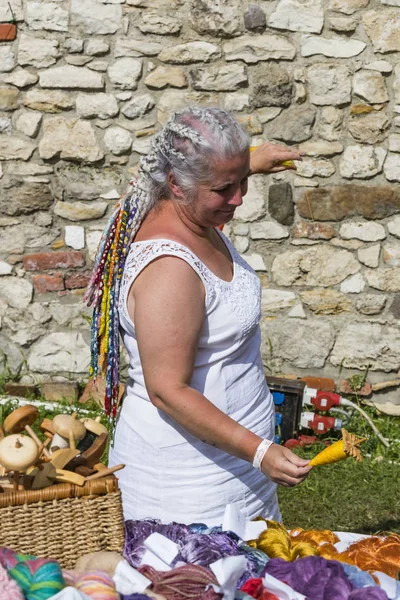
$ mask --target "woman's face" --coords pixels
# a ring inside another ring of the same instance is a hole
[[[248,188],[248,179],[250,168],[250,158],[249,151],[247,150],[242,154],[238,155],[226,161],[217,161],[213,169],[213,176],[210,182],[199,186],[196,198],[184,208],[187,216],[197,224],[203,227],[214,227],[226,223],[232,219],[236,208],[241,205]]]

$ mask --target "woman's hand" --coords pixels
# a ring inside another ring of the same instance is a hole
[[[302,153],[297,150],[289,148],[285,146],[268,142],[266,142],[255,149],[250,155],[250,166],[251,174],[259,174],[274,173],[290,169],[295,171],[297,167],[295,164],[284,165],[283,162],[290,161],[297,161],[302,160]]]
[[[263,473],[269,477],[273,482],[286,487],[294,487],[303,481],[307,476],[312,467],[308,465],[309,461],[302,459],[288,449],[282,446],[276,444],[272,444],[266,453],[261,465]]]

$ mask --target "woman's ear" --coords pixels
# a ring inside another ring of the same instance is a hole
[[[186,198],[181,188],[176,181],[174,174],[171,172],[169,172],[168,177],[168,184],[172,194],[175,198],[182,199]]]

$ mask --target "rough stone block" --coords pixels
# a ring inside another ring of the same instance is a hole
[[[308,190],[297,200],[297,207],[300,214],[303,218],[319,221],[340,221],[347,217],[359,215],[369,219],[382,219],[400,212],[400,190],[392,186],[371,186],[352,184]]]
[[[63,373],[69,374],[76,373],[86,374],[90,363],[90,349],[81,332],[74,330],[68,331],[57,331],[44,336],[30,348],[30,353],[28,359],[28,368],[33,372],[56,374]]]
[[[292,195],[292,189],[289,183],[284,183],[280,184],[274,184],[269,187],[269,200],[268,209],[271,217],[283,225],[290,225],[293,223],[294,215],[294,205]]]
[[[189,24],[194,30],[203,35],[209,35],[219,37],[232,37],[238,35],[242,29],[241,24],[241,12],[238,3],[227,0],[222,0],[218,2],[214,0],[193,0],[189,14]]]
[[[23,258],[24,268],[28,271],[34,271],[54,269],[62,269],[80,267],[85,264],[85,258],[83,253],[79,251],[62,251],[58,252],[48,252],[26,255]]]
[[[17,31],[16,25],[12,23],[0,23],[0,41],[12,41],[15,39]]]
[[[22,397],[26,398],[29,397],[33,397],[37,395],[37,386],[33,384],[29,384],[14,382],[9,382],[4,385],[4,392],[12,396]]]
[[[306,383],[307,387],[324,391],[335,392],[336,386],[335,381],[331,378],[316,377],[310,376],[305,376],[300,379]]]
[[[55,401],[66,400],[70,402],[76,402],[79,394],[78,391],[78,384],[75,382],[45,382],[40,385],[40,391],[42,395],[48,401]]]
[[[86,288],[90,280],[91,272],[86,271],[84,272],[78,272],[66,277],[65,281],[65,285],[66,289],[73,289]]]
[[[40,294],[48,292],[60,291],[65,289],[63,276],[60,274],[35,274],[32,276],[32,280],[35,291]]]
[[[290,75],[281,65],[277,65],[270,61],[268,64],[260,64],[254,72],[253,101],[255,108],[263,108],[267,106],[289,107],[292,97],[293,82]]]
[[[37,211],[48,209],[53,202],[53,198],[51,189],[49,185],[43,183],[31,182],[15,182],[10,186],[3,185],[3,192],[0,197],[0,211],[8,215],[17,215],[30,214]]]
[[[263,10],[257,5],[253,4],[249,4],[248,8],[244,14],[244,24],[246,29],[251,30],[261,30],[265,28],[266,24],[266,16]]]
[[[329,240],[333,238],[336,234],[335,229],[331,225],[323,223],[300,221],[294,226],[292,230],[292,234],[295,239],[304,238],[315,240],[320,239]]]

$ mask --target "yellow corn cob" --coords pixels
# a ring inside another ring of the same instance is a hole
[[[289,167],[293,167],[295,163],[294,162],[293,160],[288,160],[286,161],[282,161],[281,164],[282,166]],[[252,152],[258,148],[258,146],[250,146],[250,152]]]
[[[343,429],[342,430],[342,438],[325,449],[314,457],[309,464],[311,466],[318,466],[326,464],[331,464],[342,460],[352,455],[358,462],[362,462],[362,458],[358,446],[367,439],[365,438],[359,438]]]

